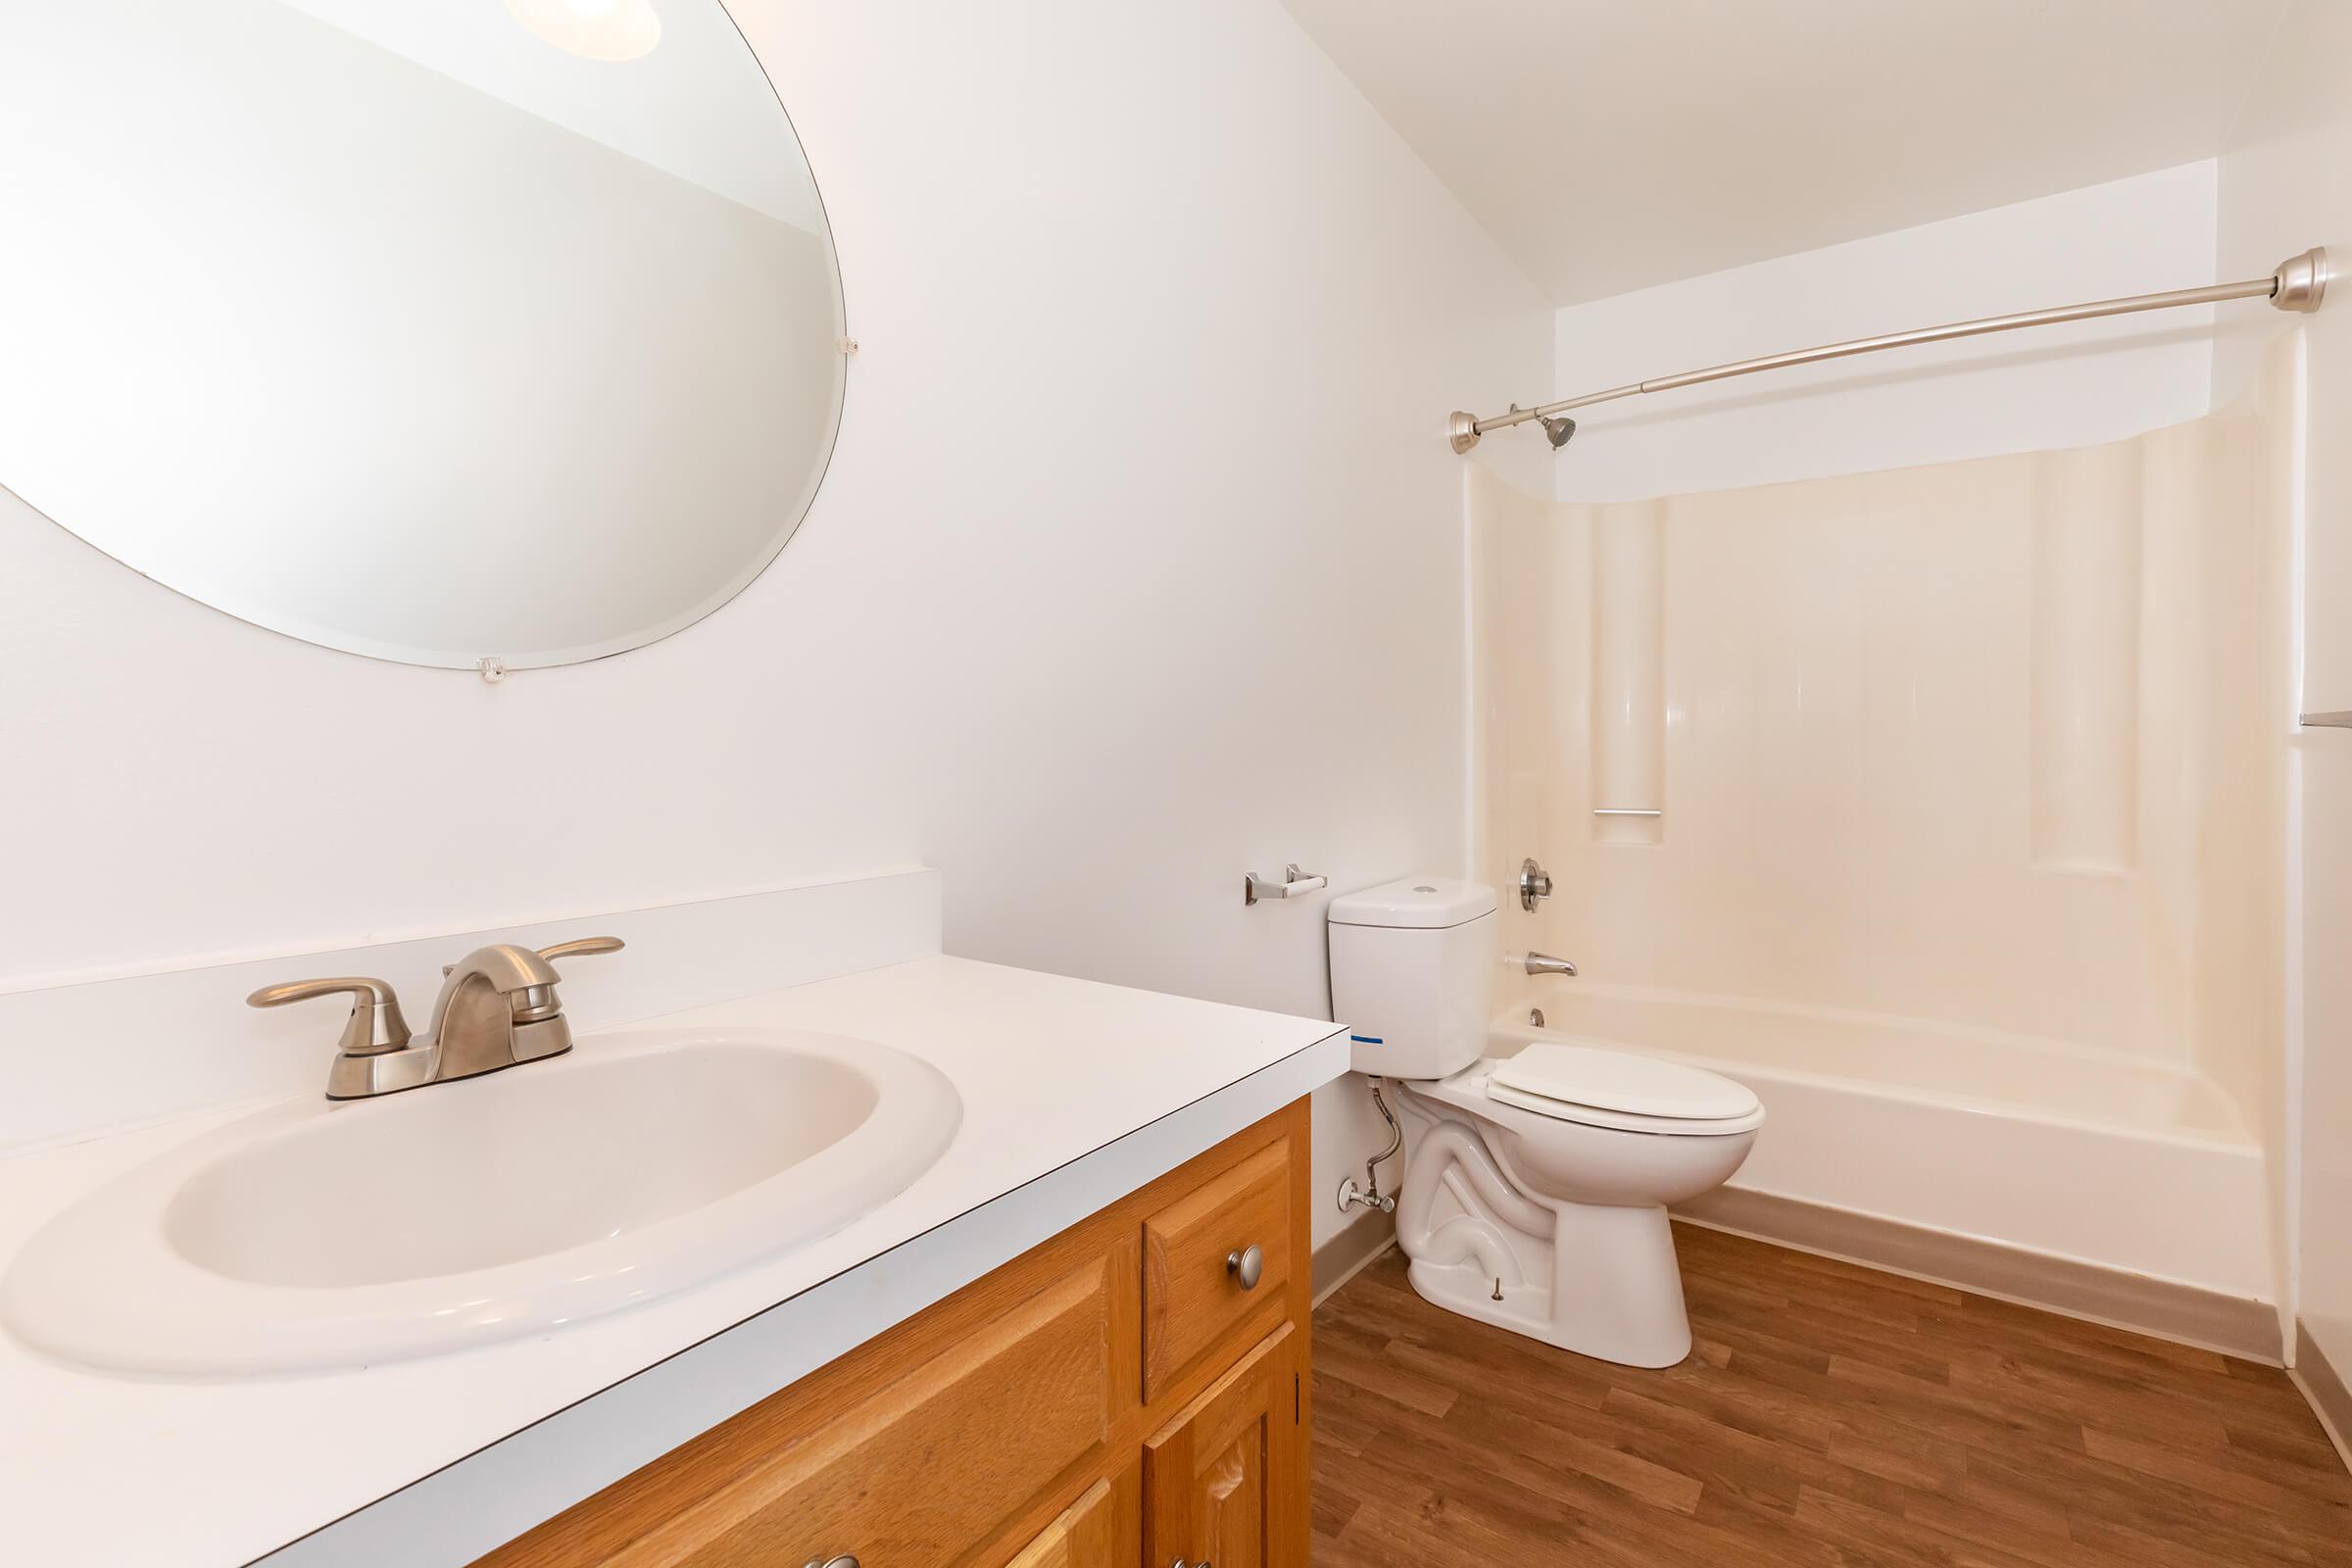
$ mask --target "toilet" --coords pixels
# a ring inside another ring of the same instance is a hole
[[[1717,1074],[1600,1044],[1540,1041],[1505,1058],[1486,1055],[1494,978],[1501,963],[1494,889],[1465,881],[1418,876],[1339,897],[1327,908],[1334,1015],[1349,1026],[1354,1070],[1402,1086],[1400,1110],[1414,1130],[1395,1215],[1413,1289],[1436,1305],[1595,1358],[1638,1367],[1669,1367],[1687,1357],[1691,1342],[1667,1208],[1717,1188],[1741,1166],[1765,1115],[1752,1091]]]

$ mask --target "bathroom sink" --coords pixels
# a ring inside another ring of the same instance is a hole
[[[305,1100],[227,1123],[113,1181],[51,1221],[23,1250],[0,1287],[0,1320],[37,1350],[105,1369],[176,1376],[234,1376],[363,1365],[531,1335],[665,1295],[833,1232],[901,1192],[944,1152],[960,1120],[959,1097],[929,1063],[866,1040],[793,1031],[707,1030],[608,1035],[584,1041],[569,1055],[483,1077],[343,1105]]]

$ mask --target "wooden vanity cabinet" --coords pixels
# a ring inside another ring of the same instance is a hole
[[[1307,1568],[1307,1441],[1311,1419],[1306,1102],[1301,1100],[479,1560],[478,1568],[801,1568],[850,1555],[865,1568],[1163,1568],[1177,1561],[1226,1568]]]

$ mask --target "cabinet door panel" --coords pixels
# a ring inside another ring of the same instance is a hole
[[[1113,1490],[1109,1480],[1099,1481],[1014,1558],[1007,1568],[1116,1568],[1118,1532]]]
[[[1286,1322],[1149,1441],[1146,1447],[1147,1538],[1146,1568],[1165,1568],[1177,1561],[1225,1568],[1304,1568],[1301,1467],[1292,1351],[1293,1327]]]

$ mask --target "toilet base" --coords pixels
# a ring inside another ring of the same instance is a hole
[[[1665,1208],[1558,1204],[1552,1239],[1505,1231],[1521,1277],[1514,1279],[1491,1274],[1475,1256],[1451,1262],[1412,1258],[1407,1276],[1417,1295],[1447,1310],[1585,1355],[1622,1365],[1661,1369],[1686,1359],[1692,1342],[1668,1217]]]

